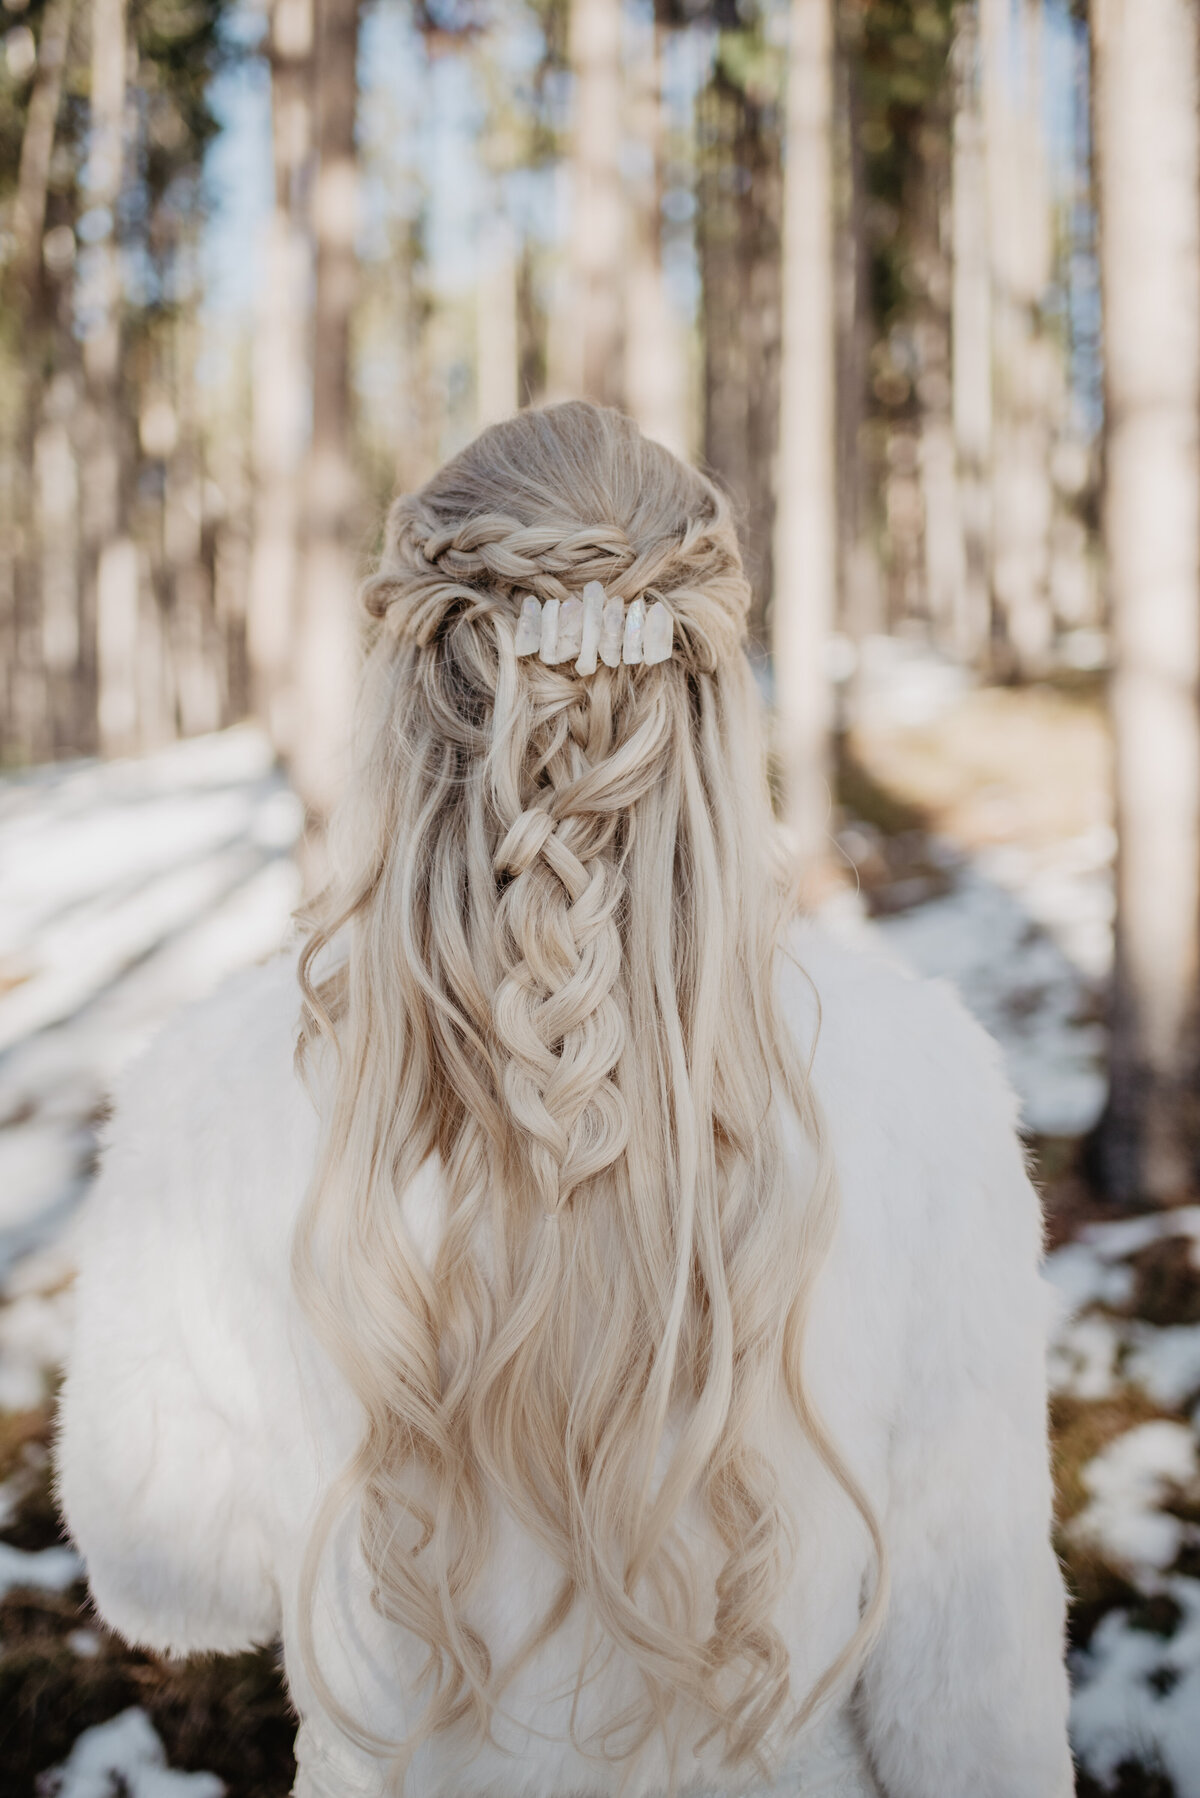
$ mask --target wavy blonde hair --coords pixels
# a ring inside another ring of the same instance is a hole
[[[496,424],[389,514],[381,566],[364,591],[374,628],[363,688],[358,766],[342,825],[343,875],[321,902],[301,960],[306,1047],[324,1036],[337,1047],[323,1146],[295,1248],[298,1291],[366,1413],[365,1435],[309,1546],[307,1592],[336,1507],[354,1499],[379,1610],[429,1644],[429,1705],[394,1768],[434,1731],[463,1728],[485,1739],[506,1684],[577,1606],[640,1674],[644,1702],[613,1722],[623,1759],[697,1715],[729,1764],[758,1763],[859,1663],[882,1606],[882,1576],[854,1640],[799,1705],[774,1615],[793,1547],[790,1505],[760,1440],[763,1420],[780,1392],[869,1527],[882,1571],[882,1547],[870,1508],[811,1412],[800,1369],[806,1299],[834,1226],[834,1181],[806,1071],[777,1009],[773,979],[789,907],[776,864],[757,695],[743,645],[749,596],[727,503],[712,485],[613,412],[573,402]],[[513,654],[521,596],[564,599],[595,578],[610,595],[662,597],[676,619],[675,653],[662,665],[599,669],[589,678]],[[470,1620],[470,1597],[489,1559],[492,1504],[503,1505],[561,1573],[555,1600],[502,1667]],[[430,1266],[404,1232],[399,1198],[430,1156],[444,1172],[445,1228]],[[779,1106],[791,1106],[814,1146],[816,1173],[804,1191],[784,1158]],[[698,1504],[717,1544],[716,1590],[698,1591],[696,1552],[679,1523]]]

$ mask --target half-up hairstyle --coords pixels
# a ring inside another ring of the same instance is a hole
[[[482,1740],[517,1668],[580,1606],[606,1646],[637,1669],[644,1700],[605,1731],[626,1759],[660,1729],[674,1743],[685,1717],[718,1740],[729,1765],[767,1765],[776,1746],[859,1661],[883,1604],[882,1551],[871,1511],[810,1411],[800,1371],[805,1302],[834,1224],[833,1176],[805,1069],[776,1007],[774,984],[787,903],[776,862],[756,689],[743,646],[749,596],[727,503],[712,485],[613,412],[574,402],[494,425],[389,515],[380,567],[364,592],[373,627],[362,693],[357,769],[341,823],[341,875],[322,900],[302,958],[305,1051],[331,1041],[323,1147],[295,1246],[298,1291],[366,1413],[365,1435],[309,1546],[308,1593],[336,1505],[353,1501],[380,1611],[429,1645],[429,1699],[419,1731],[396,1753],[397,1780],[418,1741],[448,1728]],[[794,1693],[774,1611],[787,1579],[795,1519],[760,1439],[763,1419],[781,1393],[869,1528],[881,1569],[859,1632],[812,1693]],[[663,599],[675,619],[674,653],[659,665],[600,667],[590,676],[514,654],[522,597],[570,599],[595,579],[610,597]],[[503,1506],[561,1572],[557,1598],[503,1666],[471,1619],[471,1595],[489,1559],[493,1506]],[[400,1197],[430,1157],[440,1169],[445,1208],[437,1254],[425,1261],[401,1221]],[[779,1109],[789,1107],[812,1142],[815,1176],[788,1172]],[[717,1548],[706,1592],[683,1509],[699,1509]]]

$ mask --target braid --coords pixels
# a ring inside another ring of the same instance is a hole
[[[368,614],[427,647],[436,640],[449,618],[473,624],[498,612],[511,618],[517,592],[560,601],[580,592],[589,581],[598,580],[608,595],[627,601],[642,595],[667,600],[680,629],[684,653],[696,666],[710,672],[738,646],[743,634],[749,595],[723,504],[710,516],[689,517],[677,531],[659,533],[635,548],[622,528],[572,522],[532,527],[508,515],[490,512],[451,526],[439,522],[435,509],[419,496],[404,496],[390,510],[380,568],[364,585],[363,598]]]
[[[553,1216],[577,1188],[615,1163],[627,1144],[627,1108],[611,1076],[623,1052],[627,1027],[619,990],[623,951],[619,918],[624,889],[621,861],[621,813],[656,779],[658,750],[666,740],[664,708],[650,701],[643,724],[622,744],[613,741],[610,671],[582,704],[577,682],[537,667],[531,677],[539,691],[518,694],[512,720],[497,719],[496,737],[504,748],[491,769],[494,800],[503,835],[495,852],[494,868],[503,885],[495,917],[496,958],[504,970],[494,1001],[495,1032],[503,1059],[502,1089],[515,1122],[528,1134],[530,1167],[542,1209]],[[522,718],[537,720],[523,731]]]

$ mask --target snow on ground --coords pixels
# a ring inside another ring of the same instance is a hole
[[[850,939],[871,940],[918,973],[951,981],[967,1006],[1002,1045],[1010,1078],[1021,1103],[1024,1127],[1035,1135],[1073,1136],[1085,1133],[1097,1121],[1105,1099],[1104,1030],[1094,1019],[1112,956],[1112,833],[1098,829],[1077,839],[1032,851],[1005,844],[965,857],[950,844],[930,841],[927,852],[940,869],[948,891],[887,915],[870,918],[858,893],[841,892],[822,909],[828,926]],[[842,836],[851,860],[865,830],[857,824]]]
[[[1135,1315],[1135,1258],[1167,1249],[1176,1267],[1200,1276],[1200,1207],[1090,1226],[1048,1258],[1046,1272],[1059,1297],[1049,1378],[1055,1395],[1112,1405],[1137,1392],[1165,1413],[1120,1430],[1079,1472],[1087,1502],[1064,1530],[1069,1547],[1093,1553],[1140,1594],[1146,1612],[1122,1603],[1100,1619],[1086,1647],[1073,1656],[1072,1736],[1076,1754],[1095,1780],[1107,1789],[1116,1783],[1121,1764],[1134,1763],[1168,1777],[1177,1798],[1200,1798],[1200,1581],[1193,1577],[1200,1546],[1200,1458],[1197,1447],[1200,1402],[1200,1327],[1192,1322],[1155,1326]]]
[[[1093,1777],[1108,1789],[1115,1785],[1122,1765],[1132,1762],[1167,1774],[1176,1798],[1200,1798],[1200,1580],[1178,1577],[1163,1582],[1161,1595],[1169,1600],[1177,1620],[1169,1638],[1131,1622],[1127,1610],[1113,1610],[1099,1622],[1086,1652],[1078,1658],[1072,1716],[1075,1747]]]
[[[38,1551],[23,1551],[0,1541],[0,1597],[17,1588],[57,1592],[64,1591],[82,1576],[82,1563],[74,1551],[65,1546],[53,1547]]]
[[[1071,1531],[1101,1552],[1107,1564],[1128,1575],[1144,1589],[1176,1563],[1184,1547],[1195,1542],[1197,1529],[1162,1507],[1174,1494],[1187,1495],[1200,1473],[1194,1431],[1183,1423],[1159,1418],[1121,1433],[1083,1468],[1082,1480],[1089,1497],[1086,1507],[1071,1523]]]
[[[72,1267],[69,1232],[94,1159],[97,1127],[115,1074],[178,1005],[210,991],[225,975],[270,953],[283,942],[300,887],[291,852],[302,818],[264,736],[249,726],[176,745],[141,761],[56,766],[0,781],[0,1413],[38,1408],[66,1348]],[[64,1766],[44,1778],[44,1790],[68,1798],[216,1798],[226,1788],[215,1775],[171,1772],[161,1743],[144,1712],[130,1710],[80,1737]],[[66,1545],[30,1552],[0,1542],[0,1596],[15,1588],[64,1592],[81,1577],[81,1563]],[[0,1525],[7,1528],[22,1499],[12,1479],[0,1491]],[[97,1654],[98,1637],[81,1628],[68,1639],[82,1657]]]
[[[71,1223],[94,1156],[96,1128],[113,1075],[177,1004],[210,990],[227,972],[265,956],[283,940],[299,888],[291,853],[300,815],[260,734],[246,726],[136,762],[46,769],[0,783],[0,1411],[36,1407],[65,1347],[71,1275]],[[1200,1489],[1192,1408],[1200,1416],[1200,1324],[1190,1319],[1158,1326],[1133,1315],[1137,1257],[1171,1243],[1200,1268],[1200,1208],[1094,1226],[1050,1256],[1046,1271],[1059,1296],[1050,1377],[1059,1397],[1101,1406],[1134,1391],[1151,1410],[1106,1443],[1079,1472],[1084,1501],[1067,1531],[1170,1619],[1170,1629],[1149,1632],[1127,1604],[1108,1612],[1075,1659],[1074,1735],[1079,1754],[1102,1784],[1131,1758],[1170,1772],[1178,1798],[1200,1798],[1200,1583],[1196,1571]],[[925,845],[937,878],[874,920],[854,894],[827,908],[834,929],[871,938],[924,973],[949,978],[1001,1042],[1031,1130],[1065,1136],[1087,1129],[1103,1104],[1102,1035],[1094,1020],[1111,953],[1111,834],[1099,829],[1051,846],[990,848],[968,856],[944,842]],[[212,1798],[223,1789],[215,1775],[173,1773],[148,1717],[132,1709],[82,1736],[45,1788],[67,1798],[126,1791],[134,1798]],[[30,1552],[0,1543],[0,1585],[66,1590],[80,1570],[67,1547]],[[0,1491],[0,1527],[21,1502],[11,1480]],[[76,1629],[80,1656],[96,1653],[94,1631]]]
[[[291,853],[301,815],[260,732],[246,726],[176,745],[142,761],[64,765],[0,781],[0,1274],[60,1237],[83,1187],[95,1145],[95,1126],[115,1074],[178,1004],[211,990],[224,975],[278,947],[299,894]]]
[[[49,1798],[132,1798],[223,1798],[226,1786],[216,1775],[202,1772],[187,1773],[168,1770],[164,1747],[145,1712],[135,1707],[121,1713],[109,1722],[85,1731],[76,1742],[65,1764],[39,1780],[39,1789]]]

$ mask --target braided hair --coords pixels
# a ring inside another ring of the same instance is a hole
[[[781,1394],[882,1549],[871,1511],[808,1406],[799,1364],[805,1299],[833,1227],[834,1183],[807,1074],[775,1009],[774,970],[788,904],[775,853],[756,692],[743,643],[749,596],[727,503],[716,488],[613,412],[576,401],[494,425],[388,517],[382,561],[363,593],[373,632],[364,677],[356,776],[340,822],[339,879],[319,904],[302,958],[305,1058],[333,1045],[323,1149],[296,1241],[300,1297],[364,1407],[364,1436],[312,1539],[305,1577],[310,1589],[337,1506],[353,1500],[378,1607],[429,1645],[430,1698],[421,1724],[395,1754],[396,1782],[422,1739],[448,1729],[484,1740],[507,1684],[577,1608],[634,1671],[641,1697],[609,1726],[600,1751],[631,1762],[658,1731],[670,1745],[716,1736],[730,1765],[765,1767],[785,1737],[860,1660],[882,1605],[883,1578],[859,1632],[813,1692],[794,1694],[774,1608],[786,1577],[795,1522],[760,1432]],[[610,597],[665,599],[676,623],[673,654],[656,666],[601,666],[589,678],[514,651],[522,596],[565,600],[596,579]],[[497,1501],[558,1567],[558,1595],[501,1662],[470,1604],[489,1559]],[[445,1206],[437,1252],[425,1260],[403,1225],[403,1193],[426,1164],[438,1167]],[[785,1162],[779,1107],[789,1108],[812,1146],[810,1190],[794,1191]],[[703,1518],[711,1550],[698,1552],[692,1512]],[[325,1689],[345,1729],[368,1739]]]

